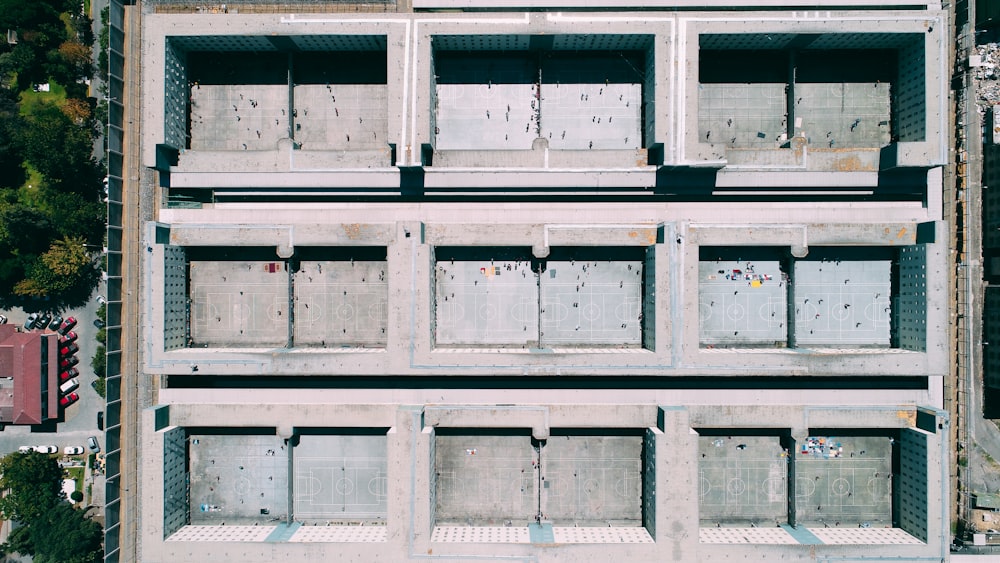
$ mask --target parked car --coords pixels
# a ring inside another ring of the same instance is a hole
[[[79,400],[79,394],[73,392],[60,398],[60,407],[67,407],[71,405]]]
[[[79,387],[79,382],[77,378],[73,378],[60,385],[60,393],[64,395],[73,391]]]
[[[64,449],[64,455],[76,455],[83,454],[84,448],[80,446],[66,446]]]
[[[79,371],[75,368],[70,368],[60,373],[60,381],[66,381],[73,378],[79,376]]]
[[[74,343],[70,343],[69,345],[64,347],[60,349],[60,353],[63,357],[67,357],[73,355],[79,350],[78,346]]]
[[[78,336],[75,332],[69,331],[63,336],[59,337],[59,342],[62,347],[73,342],[77,340]]]
[[[59,327],[63,321],[62,317],[56,314],[48,324],[48,329],[52,331],[56,331]]]
[[[23,445],[18,448],[18,452],[24,454],[26,454],[34,451],[34,447],[25,445]]]
[[[0,325],[8,323],[7,322],[7,317],[3,315],[0,315]]]
[[[104,411],[98,411],[97,414],[97,425],[98,429],[103,431],[104,429]]]
[[[46,454],[58,453],[58,448],[54,445],[41,445],[35,447],[35,451],[39,453]]]
[[[87,439],[87,446],[91,453],[96,453],[101,451],[99,443],[96,437],[92,436]]]
[[[28,316],[24,324],[24,329],[28,330],[32,330],[34,328],[35,324],[39,317],[39,313],[32,313],[28,315]]]
[[[43,330],[47,328],[52,318],[48,313],[42,313],[35,323],[34,326],[35,329]]]
[[[71,357],[60,359],[60,369],[66,370],[75,365],[79,363],[79,359],[75,356],[69,356]]]
[[[61,323],[58,329],[59,334],[64,335],[69,331],[76,326],[77,320],[73,317],[68,317]]]

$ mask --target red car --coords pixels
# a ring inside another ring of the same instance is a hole
[[[61,359],[60,364],[60,369],[65,370],[79,363],[79,359],[75,356],[70,357]]]
[[[72,392],[60,398],[60,407],[66,407],[74,403],[79,400],[79,396],[77,392]]]
[[[75,377],[79,376],[79,371],[75,368],[71,368],[67,370],[60,373],[60,382],[66,381]]]
[[[64,335],[77,325],[77,320],[73,317],[68,317],[61,323],[58,329],[58,334]]]
[[[67,357],[72,355],[76,353],[79,349],[76,344],[71,343],[67,346],[60,349],[60,353],[63,357]]]
[[[63,336],[59,338],[59,342],[61,346],[67,345],[75,341],[79,336],[74,332],[70,331]]]

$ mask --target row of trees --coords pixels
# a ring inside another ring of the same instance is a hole
[[[91,292],[100,276],[85,246],[102,247],[106,216],[103,194],[104,165],[92,156],[100,125],[95,116],[97,101],[88,95],[88,83],[93,73],[91,20],[83,13],[81,0],[0,0],[0,32],[16,30],[17,41],[13,44],[0,40],[0,307],[22,306],[29,310],[54,309],[81,304]],[[34,93],[34,84],[49,83],[52,91],[45,95]]]
[[[63,471],[53,457],[32,451],[28,453],[10,453],[0,461],[0,489],[6,492],[0,499],[0,514],[6,519],[20,524],[9,535],[7,541],[0,546],[1,554],[14,553],[32,556],[35,563],[97,563],[103,559],[103,531],[100,525],[86,517],[83,511],[66,502],[61,489]]]

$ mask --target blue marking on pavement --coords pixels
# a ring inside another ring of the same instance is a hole
[[[302,524],[298,522],[290,524],[278,524],[271,534],[266,538],[265,542],[272,543],[287,542]]]
[[[801,544],[806,545],[823,545],[822,539],[821,540],[805,527],[793,527],[786,524],[782,524],[781,527],[785,530],[795,539]]]
[[[534,523],[528,525],[531,542],[535,544],[550,544],[555,543],[552,525],[548,523],[542,523],[540,524]]]

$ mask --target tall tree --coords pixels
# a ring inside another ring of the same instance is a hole
[[[6,494],[0,497],[0,511],[5,519],[29,523],[33,522],[64,497],[61,488],[62,471],[54,458],[35,452],[23,453],[12,453],[0,459],[0,490],[7,490]]]
[[[33,562],[38,563],[96,563],[102,561],[103,557],[102,541],[103,537],[102,527],[97,523],[84,517],[83,511],[73,508],[68,502],[58,502],[43,515],[29,526],[29,534],[33,551]]]

